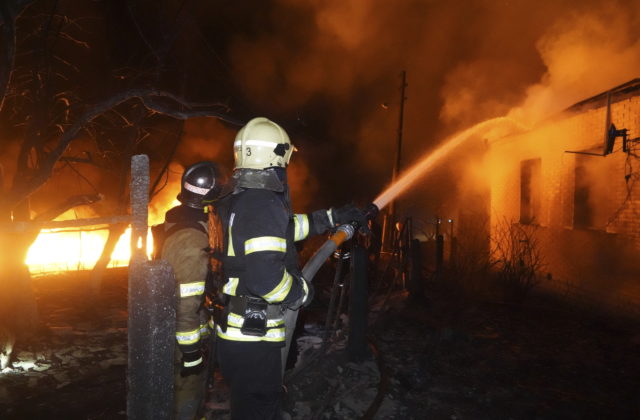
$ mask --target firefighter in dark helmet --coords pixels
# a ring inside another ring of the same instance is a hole
[[[319,210],[309,214],[292,214],[287,181],[287,167],[294,148],[287,133],[277,124],[260,116],[251,120],[238,132],[234,142],[234,191],[225,201],[222,219],[225,240],[222,259],[225,283],[223,288],[226,304],[224,317],[216,327],[218,359],[221,371],[230,388],[231,419],[280,419],[282,391],[281,350],[285,343],[284,310],[308,305],[313,296],[312,286],[301,276],[294,242],[325,231],[338,224],[354,221],[366,224],[364,212],[349,204],[338,209]]]
[[[207,354],[214,349],[210,348],[213,324],[209,313],[204,306],[206,284],[210,279],[210,246],[213,238],[209,237],[209,214],[205,213],[205,208],[211,212],[212,208],[203,204],[205,196],[212,200],[222,191],[218,166],[211,162],[200,162],[186,168],[181,180],[181,190],[177,198],[181,204],[169,210],[165,216],[165,223],[159,226],[163,232],[154,235],[162,238],[159,257],[169,262],[174,272],[176,283],[176,338],[174,386],[175,404],[174,419],[194,420],[200,415],[205,395]]]

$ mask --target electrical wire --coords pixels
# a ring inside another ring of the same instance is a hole
[[[627,206],[631,201],[635,184],[640,178],[640,172],[634,170],[634,161],[638,159],[638,155],[636,153],[637,145],[639,138],[628,141],[625,162],[625,185],[626,193],[625,197],[620,205],[609,218],[605,226],[608,227],[615,223]]]

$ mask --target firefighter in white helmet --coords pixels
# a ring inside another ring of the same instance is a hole
[[[294,242],[325,231],[338,224],[356,221],[365,225],[365,213],[351,204],[337,209],[319,210],[309,214],[295,214],[291,211],[286,168],[295,149],[284,129],[269,119],[259,117],[251,120],[238,132],[234,142],[234,192],[226,199],[225,210],[221,215],[225,236],[222,260],[226,283],[223,288],[226,304],[225,316],[217,326],[218,345],[217,350],[221,371],[231,390],[231,419],[281,419],[282,384],[281,349],[285,343],[284,309],[309,305],[313,294],[312,286],[301,276]]]

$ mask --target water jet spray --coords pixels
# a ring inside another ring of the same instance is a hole
[[[417,163],[403,174],[377,197],[373,202],[366,206],[364,210],[367,220],[373,220],[380,211],[399,195],[403,192],[446,155],[474,134],[508,123],[519,129],[524,128],[514,120],[508,117],[498,117],[477,124],[454,136],[438,148],[424,157]],[[302,270],[302,275],[306,280],[311,281],[321,266],[343,243],[352,238],[356,231],[364,227],[355,222],[340,225],[326,242],[318,249],[305,265]],[[296,323],[298,311],[287,309],[284,316],[285,320],[286,341],[282,351],[282,373],[284,374],[288,353]]]
[[[470,137],[490,129],[496,128],[504,124],[509,124],[520,130],[525,128],[519,123],[509,117],[497,117],[479,123],[457,134],[452,137],[439,147],[426,155],[409,169],[403,173],[400,177],[382,192],[373,202],[376,207],[381,210],[399,195],[407,189],[445,156]]]

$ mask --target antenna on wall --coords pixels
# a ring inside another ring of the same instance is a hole
[[[626,153],[628,150],[627,146],[628,140],[627,136],[628,134],[628,129],[623,129],[617,130],[614,124],[610,124],[609,128],[606,133],[605,140],[605,146],[604,155],[612,153],[616,138],[621,136],[622,140],[622,151]]]
[[[622,137],[622,148],[623,152],[627,153],[627,139],[628,129],[620,129],[619,131],[611,121],[611,90],[607,94],[607,104],[605,126],[604,142],[603,157],[613,152],[615,141],[617,137]]]
[[[597,153],[582,151],[565,151],[565,153],[570,153],[597,156],[606,156],[612,153],[614,148],[616,138],[621,137],[622,139],[622,151],[626,153],[628,152],[628,129],[625,128],[621,129],[617,129],[615,125],[610,121],[612,120],[611,113],[611,91],[607,91],[607,102],[604,132],[604,141],[602,153]]]

